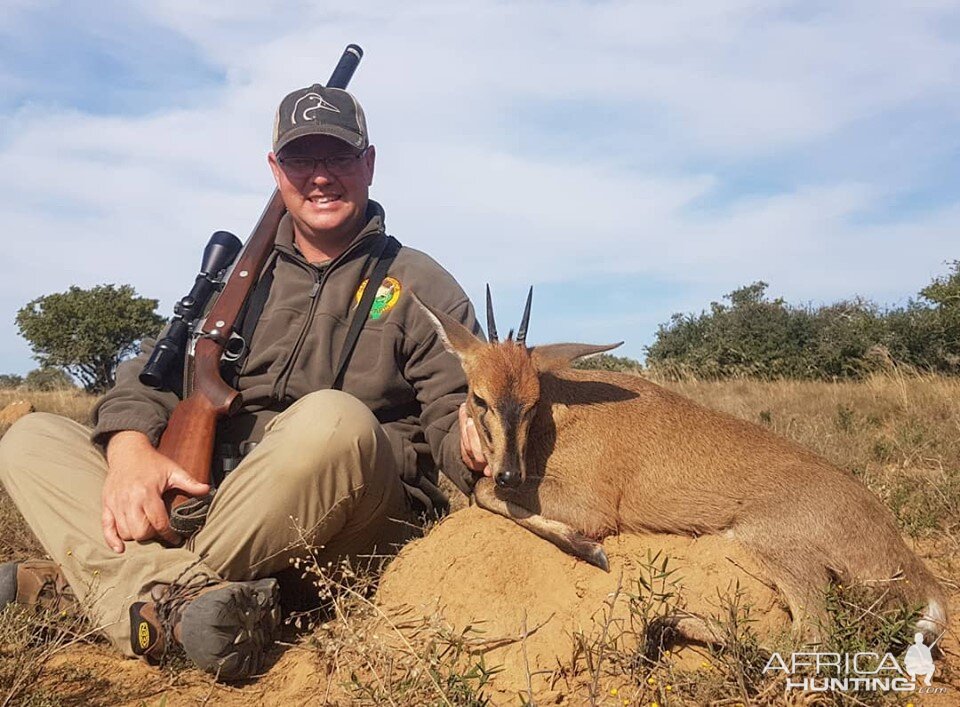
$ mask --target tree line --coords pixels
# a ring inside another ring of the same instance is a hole
[[[858,378],[882,365],[904,364],[919,370],[954,375],[960,373],[960,261],[951,262],[948,273],[933,280],[904,306],[885,308],[861,297],[825,305],[793,305],[767,296],[767,283],[759,281],[736,289],[699,314],[677,313],[658,327],[653,344],[647,347],[646,368],[670,379],[691,376],[703,379],[742,377],[765,379],[792,378],[829,380]],[[65,292],[46,295],[28,302],[15,316],[20,335],[27,340],[40,367],[26,376],[0,374],[0,388],[22,387],[46,391],[80,384],[86,391],[99,394],[113,385],[117,365],[136,351],[142,338],[156,335],[166,320],[155,312],[158,301],[138,296],[132,286],[107,284],[85,289],[74,286]],[[638,373],[645,367],[639,361],[626,357],[603,355],[578,363],[578,367]]]
[[[711,302],[709,310],[696,314],[675,314],[657,330],[655,341],[647,350],[647,366],[670,379],[689,376],[705,379],[744,377],[764,379],[857,379],[881,366],[906,365],[922,371],[946,374],[960,374],[960,261],[951,262],[948,274],[934,279],[904,306],[885,308],[861,297],[819,306],[789,304],[781,298],[771,299],[766,295],[767,283],[760,281],[738,288],[724,297],[726,302]]]

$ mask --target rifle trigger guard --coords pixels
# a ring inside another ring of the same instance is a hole
[[[231,363],[238,361],[244,356],[247,347],[246,342],[242,336],[234,331],[224,345],[223,353],[221,357],[223,361]]]

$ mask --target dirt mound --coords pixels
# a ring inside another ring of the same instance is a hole
[[[599,633],[612,602],[612,614],[625,623],[642,611],[656,611],[668,604],[676,604],[679,592],[681,606],[694,614],[710,617],[724,614],[724,597],[733,597],[739,584],[743,604],[750,604],[754,628],[761,636],[781,632],[790,622],[776,592],[765,583],[756,562],[740,546],[718,537],[687,538],[655,535],[627,535],[610,538],[603,544],[610,560],[609,574],[571,557],[508,520],[474,507],[453,514],[424,538],[406,546],[388,568],[379,586],[378,601],[389,615],[437,614],[458,630],[470,625],[481,630],[492,648],[485,656],[487,666],[503,666],[493,683],[497,692],[514,694],[527,690],[529,672],[535,694],[550,691],[549,674],[570,660],[577,635],[588,638]],[[680,647],[678,657],[701,659],[691,651]]]

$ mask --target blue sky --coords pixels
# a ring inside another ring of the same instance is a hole
[[[743,0],[688,2],[357,2],[146,2],[7,0],[0,22],[0,229],[6,276],[0,283],[0,372],[26,373],[34,364],[12,321],[19,306],[42,294],[106,282],[133,284],[141,294],[159,298],[164,315],[191,284],[205,238],[220,227],[246,236],[272,188],[265,161],[275,105],[291,89],[325,79],[345,44],[357,41],[367,53],[351,87],[364,104],[379,157],[373,195],[387,207],[389,229],[405,243],[429,252],[454,273],[477,303],[490,281],[503,330],[518,318],[527,285],[536,286],[529,341],[626,341],[622,353],[638,357],[673,311],[698,311],[738,286],[763,278],[771,295],[814,304],[859,295],[890,304],[904,302],[960,256],[960,39],[960,10],[955,2],[787,2]]]

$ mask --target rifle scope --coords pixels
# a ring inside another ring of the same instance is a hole
[[[170,375],[184,362],[184,350],[194,324],[203,313],[211,296],[221,285],[220,275],[228,268],[242,248],[242,242],[234,235],[225,231],[215,231],[204,249],[200,271],[190,292],[175,305],[173,317],[163,337],[158,340],[151,355],[139,376],[140,383],[156,389],[169,388]]]

